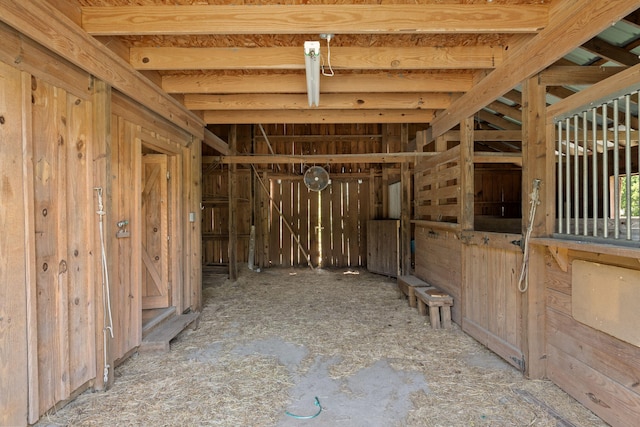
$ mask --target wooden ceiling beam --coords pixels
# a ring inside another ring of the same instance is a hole
[[[218,5],[86,7],[82,8],[82,27],[91,35],[142,35],[241,34],[301,34],[318,33],[349,34],[456,33],[535,33],[548,24],[549,7],[541,5],[509,5],[491,4],[487,5],[393,4],[353,4],[315,5],[306,4],[302,5]]]
[[[216,135],[212,132],[205,128],[204,131],[204,137],[203,142],[208,146],[214,149],[223,155],[228,155],[230,151],[229,148],[228,143]]]
[[[304,110],[254,110],[232,111],[217,111],[213,110],[203,111],[203,117],[206,124],[241,124],[272,123],[279,124],[283,123],[292,124],[348,123],[428,123],[433,119],[435,110],[331,110],[308,109]]]
[[[321,93],[319,106],[313,109],[328,110],[350,109],[359,110],[412,109],[443,109],[448,107],[458,96],[448,93],[390,93],[352,94],[348,93],[340,94],[327,94]],[[186,94],[184,98],[184,105],[191,110],[242,110],[305,110],[309,109],[307,94],[238,94],[216,95]]]
[[[505,93],[514,88],[525,79],[541,71],[575,48],[593,37],[637,8],[637,3],[623,0],[592,0],[583,2],[571,0],[559,0],[553,5],[548,26],[514,52],[510,53],[503,63],[490,73],[473,88],[435,118],[429,131],[428,139],[433,140]]]
[[[522,130],[474,130],[474,141],[477,142],[509,141],[516,141],[514,142],[522,141]],[[460,141],[460,131],[456,130],[452,130],[444,134],[443,137],[445,141]]]
[[[551,66],[540,73],[540,84],[548,86],[583,85],[595,84],[600,81],[610,77],[626,69],[626,67],[611,67],[589,66]]]
[[[342,69],[381,70],[478,69],[492,69],[502,63],[504,49],[499,46],[456,46],[452,47],[331,47],[331,64],[335,71]],[[131,47],[130,63],[138,70],[226,70],[242,69],[247,70],[272,70],[276,69],[301,70],[305,69],[303,47],[229,48]]]
[[[203,157],[203,163],[240,164],[286,164],[305,163],[309,164],[318,163],[326,164],[355,163],[395,163],[414,162],[420,157],[429,157],[438,154],[434,152],[397,152],[393,153],[371,153],[349,154],[331,154],[309,155],[249,155],[219,156],[221,157],[211,156]]]
[[[337,73],[331,78],[321,78],[322,93],[341,93],[348,92],[352,93],[427,92],[466,92],[472,87],[473,74],[461,72],[451,73],[442,72],[402,73],[385,72],[381,73],[355,74],[351,73]],[[163,75],[162,80],[162,88],[169,93],[214,93],[218,94],[263,93],[306,93],[306,81],[304,73],[290,74],[254,74],[220,75],[203,74],[191,75]]]
[[[596,106],[611,99],[617,95],[622,96],[630,87],[637,91],[637,83],[640,76],[640,64],[619,73],[615,78],[606,80],[593,85],[586,89],[564,99],[548,107],[548,118],[557,119],[568,117],[588,106]]]
[[[487,108],[496,112],[503,116],[506,116],[517,121],[521,123],[522,121],[522,113],[520,109],[510,106],[504,103],[498,101],[494,101],[487,106]]]
[[[478,119],[486,122],[500,129],[507,130],[517,130],[521,129],[521,126],[498,115],[489,112],[485,110],[481,110],[475,114]]]
[[[272,143],[280,142],[295,143],[317,143],[330,144],[334,142],[341,142],[345,141],[363,143],[379,143],[383,137],[382,134],[359,135],[355,134],[351,135],[321,134],[305,135],[301,134],[297,135],[275,135],[267,135],[268,140]],[[256,134],[255,137],[257,141],[264,140],[264,136]]]
[[[640,60],[637,55],[624,48],[613,45],[597,37],[594,37],[582,45],[583,48],[609,61],[616,62],[624,66],[633,66],[640,63]]]

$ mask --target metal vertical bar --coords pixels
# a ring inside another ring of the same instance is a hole
[[[593,189],[592,194],[593,202],[592,200],[593,208],[593,229],[592,234],[595,238],[598,234],[598,220],[599,216],[598,209],[598,196],[599,192],[598,187],[598,147],[597,128],[598,130],[597,121],[597,107],[591,108],[592,116],[592,185]]]
[[[582,163],[582,167],[583,171],[582,176],[582,195],[583,193],[582,201],[583,207],[582,211],[583,235],[588,236],[588,216],[589,200],[588,185],[589,181],[588,176],[588,128],[587,111],[584,111],[582,119],[583,136]]]
[[[574,152],[572,157],[573,159],[573,199],[574,221],[574,234],[579,236],[580,230],[580,218],[579,220],[580,212],[580,202],[579,195],[580,197],[579,168],[579,150],[580,146],[579,139],[579,115],[577,114],[573,116],[573,150]]]
[[[618,239],[620,235],[620,178],[619,171],[620,173],[619,148],[619,99],[613,99],[613,132],[614,140],[613,163],[614,161],[613,168],[614,178],[613,189],[614,223],[614,238]]]
[[[570,118],[566,118],[566,139],[565,137],[566,152],[565,167],[566,165],[565,182],[565,187],[566,195],[565,199],[566,205],[566,233],[571,234],[571,168],[570,137]]]
[[[607,103],[602,105],[602,113],[603,123],[602,127],[603,133],[603,148],[602,171],[602,176],[603,180],[602,184],[603,192],[603,237],[607,238],[609,234],[608,230],[609,208],[610,204],[609,197],[609,189],[608,184],[609,182],[608,173],[608,112]]]
[[[626,239],[631,240],[632,219],[631,218],[631,138],[631,110],[630,99],[631,97],[628,93],[625,97],[624,109],[625,115],[625,194],[625,202],[626,208],[625,212],[626,218]]]
[[[563,170],[562,155],[563,151],[562,146],[562,121],[557,121],[557,169],[558,169],[557,173],[558,179],[557,178],[558,210],[558,214],[557,218],[558,226],[558,233],[562,234],[564,229],[563,224],[564,207],[563,188]]]

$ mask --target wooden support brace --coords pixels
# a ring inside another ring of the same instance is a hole
[[[549,251],[563,272],[568,272],[568,248],[551,246],[547,246]]]

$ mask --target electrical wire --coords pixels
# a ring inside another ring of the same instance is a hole
[[[322,71],[322,75],[324,76],[331,77],[335,75],[333,68],[332,70],[331,62],[331,58],[330,41],[332,37],[329,33],[326,37],[327,43],[327,62],[329,70],[329,72],[325,72],[324,59],[321,55],[322,63],[321,67]]]

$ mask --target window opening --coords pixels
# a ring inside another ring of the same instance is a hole
[[[563,237],[575,237],[611,241],[624,242],[640,242],[640,179],[639,174],[640,152],[638,148],[639,133],[637,124],[639,91],[634,91],[591,108],[587,110],[556,121],[557,211],[556,232]]]

